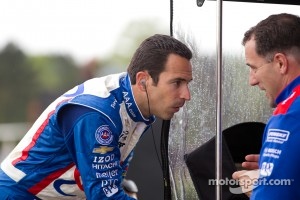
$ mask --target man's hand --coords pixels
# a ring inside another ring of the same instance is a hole
[[[253,184],[257,181],[259,174],[259,170],[240,170],[242,171],[237,171],[232,174],[232,178],[239,181],[239,184],[241,188],[243,193],[244,193],[249,197],[250,197],[253,189]]]
[[[243,192],[244,193],[245,193],[249,198],[253,189],[253,181],[256,180],[257,180],[259,173],[258,169],[259,167],[258,160],[259,162],[259,154],[250,154],[245,157],[245,159],[246,161],[242,163],[242,167],[248,170],[245,170],[237,171],[232,174],[232,178],[239,181],[239,184]]]
[[[242,167],[249,170],[254,170],[259,168],[259,163],[258,165],[259,158],[259,154],[250,154],[246,156],[245,159],[246,161],[242,163]]]
[[[137,195],[138,191],[138,188],[134,181],[127,179],[123,179],[122,184],[122,186],[126,194],[131,197],[135,199],[138,199]]]

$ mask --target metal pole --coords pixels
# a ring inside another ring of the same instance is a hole
[[[222,0],[217,0],[217,103],[216,108],[217,106],[216,113],[216,143],[215,149],[216,147],[216,157],[215,155],[216,161],[215,159],[216,167],[216,178],[217,182],[216,187],[216,200],[222,200],[222,188],[219,181],[222,179]]]

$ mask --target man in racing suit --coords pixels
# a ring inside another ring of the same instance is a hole
[[[73,88],[58,98],[45,110],[20,142],[1,164],[0,175],[0,199],[28,200],[33,199],[87,199],[91,200],[98,199],[133,199],[126,194],[122,188],[121,182],[125,176],[135,146],[144,132],[155,121],[155,116],[165,119],[169,119],[184,105],[185,101],[190,99],[188,84],[192,79],[192,73],[190,60],[192,56],[191,52],[184,44],[169,36],[157,34],[146,39],[136,51],[126,73],[115,74],[89,80]]]
[[[253,190],[251,196],[251,200],[262,200],[266,199],[279,200],[285,199],[294,200],[300,199],[300,170],[299,172],[300,164],[299,150],[300,142],[300,43],[300,17],[293,15],[284,13],[276,15],[272,15],[260,22],[245,33],[243,41],[247,65],[250,67],[250,74],[249,81],[252,86],[258,85],[260,89],[265,91],[271,107],[276,107],[266,126],[264,133],[263,142],[259,157],[254,155],[245,158],[249,161],[244,163],[244,167],[253,168],[258,166],[254,163],[249,162],[259,160],[258,179],[250,177],[253,185]],[[249,184],[251,182],[243,180],[247,172],[241,171],[233,174],[233,178],[240,179],[241,182]]]

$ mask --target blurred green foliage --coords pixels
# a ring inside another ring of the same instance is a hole
[[[28,56],[16,45],[12,43],[8,43],[0,52],[0,123],[13,122],[20,122],[27,121],[27,118],[30,102],[35,101],[39,101],[41,105],[48,103],[47,98],[51,99],[53,94],[60,93],[72,87],[80,81],[79,74],[80,76],[79,69],[70,57],[59,55],[37,56]]]
[[[100,60],[94,59],[82,66],[78,64],[68,55],[55,54],[45,55],[28,55],[19,47],[13,43],[9,43],[2,49],[0,49],[0,123],[17,122],[34,122],[44,109],[56,98],[66,91],[88,79],[99,76],[125,71],[134,52],[142,40],[156,33],[168,34],[168,27],[163,27],[153,19],[149,20],[137,20],[127,25],[116,41],[112,53],[107,57]]]
[[[34,56],[29,58],[32,70],[37,76],[36,78],[40,89],[48,91],[58,90],[58,92],[63,92],[77,84],[81,82],[79,75],[79,67],[75,63],[72,58],[68,56],[58,55],[43,55],[41,56]]]
[[[164,26],[155,19],[147,20],[143,19],[139,19],[131,22],[127,26],[121,33],[119,38],[116,41],[112,51],[107,58],[101,60],[101,65],[110,67],[108,69],[103,67],[101,72],[105,74],[112,73],[120,71],[126,71],[128,65],[135,51],[143,40],[155,34],[164,34],[169,35],[169,27]]]
[[[36,86],[37,84],[36,75],[30,65],[28,58],[15,44],[9,43],[4,47],[0,53],[0,103],[1,107],[0,116],[0,121],[3,122],[18,121],[25,118],[25,112],[26,106],[31,97],[36,93],[38,89]]]

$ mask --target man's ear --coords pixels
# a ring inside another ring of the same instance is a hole
[[[136,76],[136,83],[139,88],[144,91],[145,89],[146,91],[146,85],[147,85],[146,83],[148,79],[148,75],[149,76],[147,72],[143,71],[141,71],[137,73]]]
[[[276,63],[277,66],[278,64],[279,69],[282,74],[286,74],[288,70],[288,65],[289,65],[288,61],[289,62],[285,54],[281,53],[276,53],[274,56],[274,60],[272,61]]]

